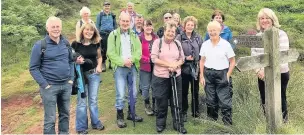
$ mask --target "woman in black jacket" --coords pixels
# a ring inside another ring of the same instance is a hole
[[[185,57],[185,62],[182,66],[182,103],[183,121],[187,121],[188,100],[189,84],[190,82],[191,86],[191,90],[192,96],[191,95],[192,103],[191,101],[192,115],[194,117],[198,117],[199,115],[198,108],[199,82],[198,71],[199,71],[198,67],[199,61],[199,55],[200,47],[203,42],[203,41],[200,35],[194,31],[194,30],[197,25],[197,20],[194,16],[189,16],[184,19],[183,23],[184,31],[175,38],[181,42]]]

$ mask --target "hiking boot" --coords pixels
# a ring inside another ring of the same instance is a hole
[[[82,131],[77,131],[77,134],[81,135],[86,134],[88,134],[88,131],[84,130]]]
[[[175,130],[183,134],[186,134],[187,132],[187,131],[184,126],[180,126],[180,127],[176,125],[178,124],[174,123],[173,122],[173,126],[174,130]]]
[[[164,132],[165,126],[156,126],[156,130],[158,133],[162,133],[163,130]]]
[[[104,130],[105,128],[102,124],[101,126],[93,128],[93,129],[98,130]]]
[[[123,110],[117,110],[117,125],[119,128],[123,128],[127,127],[127,125],[124,121],[124,117]]]
[[[106,63],[102,63],[102,72],[106,72]]]
[[[131,111],[130,110],[130,106],[128,106],[128,113],[127,120],[133,120],[132,117]],[[139,116],[138,117],[135,113],[135,122],[142,122],[143,120],[143,118]]]
[[[139,116],[138,117],[135,113],[135,122],[142,122],[143,120],[143,118]],[[132,120],[133,122],[132,116],[131,112],[130,114],[129,112],[128,115],[127,120]]]
[[[154,114],[154,113],[150,105],[151,104],[145,104],[145,113],[149,116],[155,115]]]

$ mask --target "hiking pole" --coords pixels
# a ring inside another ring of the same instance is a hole
[[[194,85],[194,81],[197,80],[196,72],[195,68],[195,64],[193,60],[191,64],[190,65],[190,66],[192,77],[192,87],[191,85],[192,93],[192,103],[193,107],[192,105],[193,111],[193,116],[195,117],[196,113],[196,109],[195,106],[196,108],[195,99],[195,95],[193,94],[195,94],[194,90],[195,92]]]
[[[179,105],[178,100],[176,81],[176,72],[170,72],[171,79],[172,91],[172,95],[174,108],[175,118],[177,122],[178,120],[177,125],[178,131],[182,130],[181,129],[181,123],[180,116]]]
[[[129,91],[129,97],[130,103],[129,101],[130,108],[130,112],[132,116],[133,125],[135,128],[135,99],[133,93],[134,89],[133,91],[133,84],[134,86],[133,81],[133,77],[132,68],[130,68],[130,72],[128,78],[127,76]]]

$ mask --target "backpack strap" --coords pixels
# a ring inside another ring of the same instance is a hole
[[[174,42],[176,45],[178,49],[179,53],[179,59],[181,56],[181,48],[178,44],[176,40],[174,40]]]
[[[160,52],[161,54],[162,41],[163,38],[160,38],[159,46],[158,55],[158,59],[159,57]]]
[[[41,41],[41,58],[40,56],[41,64],[42,64],[44,56],[44,54],[46,50],[47,46],[46,39],[45,38],[39,41]]]
[[[80,21],[80,29],[83,24],[83,21],[82,20],[78,20]]]
[[[162,40],[163,38],[160,38],[159,46],[158,55],[158,59],[159,57],[160,52],[161,54]],[[181,48],[178,44],[176,40],[174,40],[174,42],[177,47],[179,51],[179,59],[181,56]]]
[[[103,12],[102,10],[99,14],[100,18],[100,26],[98,27],[101,27],[101,23],[103,14]]]

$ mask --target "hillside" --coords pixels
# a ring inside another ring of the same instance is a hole
[[[45,33],[44,27],[46,19],[51,15],[56,15],[63,19],[63,34],[71,40],[74,39],[74,33],[76,21],[80,19],[79,11],[83,5],[89,6],[92,13],[91,17],[95,22],[97,13],[102,9],[101,0],[14,0],[12,1],[2,1],[1,50],[1,71],[2,75],[1,82],[2,87],[1,92],[2,117],[1,130],[2,133],[33,133],[40,134],[43,126],[43,107],[39,104],[40,98],[37,85],[28,72],[29,55],[34,42],[42,37]],[[166,12],[178,12],[182,18],[191,15],[197,17],[199,21],[197,31],[204,36],[206,30],[206,26],[214,9],[220,9],[225,12],[226,18],[225,24],[230,27],[234,35],[238,35],[250,28],[255,28],[256,18],[258,11],[263,7],[268,7],[274,10],[278,16],[282,29],[287,32],[290,40],[290,46],[297,49],[304,54],[304,22],[304,0],[298,0],[221,0],[217,1],[211,0],[132,0],[135,4],[135,10],[146,18],[152,19],[157,30],[162,24],[162,15]],[[190,119],[186,125],[189,133],[220,133],[236,133],[240,134],[247,133],[252,133],[261,134],[266,133],[265,125],[266,127],[265,119],[260,108],[259,93],[257,87],[257,78],[253,72],[241,72],[234,71],[233,76],[234,84],[233,107],[233,117],[234,125],[230,127],[224,126],[221,121],[215,122],[206,119],[206,113],[202,104],[201,106],[203,116],[199,119]],[[88,132],[97,134],[110,133],[146,133],[155,134],[155,117],[149,117],[144,114],[142,97],[139,97],[137,112],[146,119],[142,123],[138,123],[135,128],[131,127],[131,122],[128,122],[128,128],[124,129],[118,129],[115,123],[116,118],[113,98],[115,94],[113,76],[113,72],[109,70],[101,75],[103,81],[100,86],[99,99],[100,118],[106,126],[106,130],[100,132],[91,130]],[[304,133],[304,98],[304,94],[302,90],[304,87],[304,62],[299,61],[290,64],[290,82],[287,89],[287,96],[290,119],[289,123],[283,125],[278,133]],[[126,4],[126,0],[111,0],[112,8],[117,15]],[[75,133],[74,129],[75,119],[75,96],[73,96],[71,106],[71,122],[70,129],[71,133]],[[236,51],[237,56],[249,55],[249,49],[238,47]],[[163,133],[177,133],[172,130],[171,119],[167,119],[168,129]],[[200,88],[200,96],[204,95],[202,88]]]

